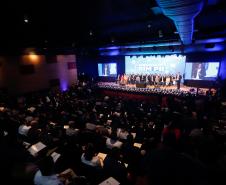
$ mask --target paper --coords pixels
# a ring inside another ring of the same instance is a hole
[[[133,137],[134,140],[136,136],[136,133],[131,133],[131,134]]]
[[[100,185],[119,185],[120,184],[117,180],[112,177],[109,177],[109,178],[99,184]]]
[[[142,144],[138,143],[134,143],[134,147],[136,147],[141,148]]]
[[[77,177],[77,176],[73,170],[69,168],[67,169],[59,174],[61,175],[59,176],[70,176],[68,177],[73,178]]]
[[[31,155],[36,156],[37,156],[38,152],[45,148],[47,146],[45,145],[41,142],[39,142],[31,146],[28,150],[29,151]]]
[[[69,129],[69,125],[64,125],[64,129]]]
[[[54,152],[51,154],[51,157],[53,158],[54,164],[56,162],[61,155],[61,154]]]
[[[104,160],[106,158],[107,154],[103,153],[98,153],[98,155],[97,155],[100,159]]]

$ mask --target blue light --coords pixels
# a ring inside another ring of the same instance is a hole
[[[67,81],[61,81],[61,86],[60,84],[61,90],[62,91],[66,91],[68,88]]]

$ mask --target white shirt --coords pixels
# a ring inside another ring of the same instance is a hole
[[[31,127],[32,126],[28,126],[23,124],[24,125],[20,125],[18,129],[18,133],[22,135],[27,136],[28,132]]]
[[[106,143],[106,147],[110,149],[115,148],[113,147],[121,148],[121,147],[123,143],[119,141],[118,140],[113,143],[112,143],[110,138],[107,138]]]
[[[35,175],[34,180],[34,184],[37,185],[63,185],[63,183],[58,179],[57,175],[45,176],[42,175],[40,170],[38,170]]]

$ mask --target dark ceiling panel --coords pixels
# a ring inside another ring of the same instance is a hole
[[[111,43],[112,39],[117,43],[140,42],[146,42],[155,41],[163,39],[179,39],[178,35],[173,33],[177,31],[172,21],[160,13],[153,12],[153,7],[157,7],[155,0],[82,0],[52,1],[41,0],[37,1],[19,0],[21,1],[8,0],[6,4],[0,3],[0,22],[1,26],[0,33],[0,48],[9,47],[19,48],[28,47],[72,47],[97,47]],[[195,39],[211,36],[212,37],[221,35],[226,36],[225,29],[226,18],[225,0],[219,0],[215,1],[207,1],[201,13],[195,19]],[[159,38],[159,29],[163,34],[163,38]],[[28,23],[24,23],[24,18],[28,18]],[[90,36],[90,30],[92,33]]]

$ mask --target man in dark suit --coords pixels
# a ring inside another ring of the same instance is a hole
[[[176,76],[177,89],[180,89],[180,85],[182,77],[182,76],[179,71],[178,74]]]

